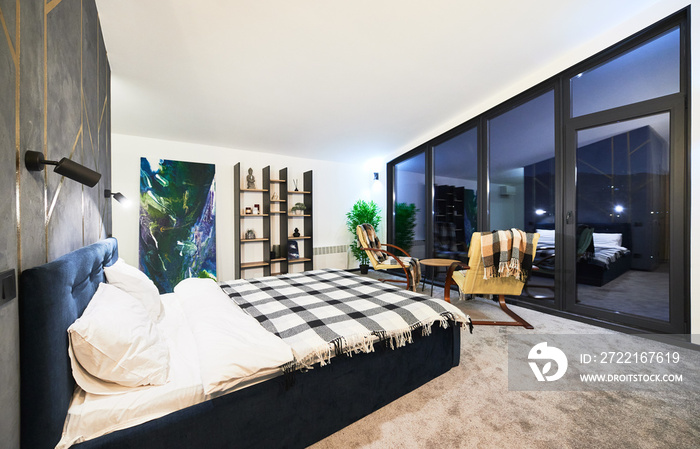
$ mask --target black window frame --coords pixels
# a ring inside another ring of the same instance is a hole
[[[681,235],[683,249],[680,262],[684,267],[684,274],[669,281],[682,285],[676,291],[682,292],[684,300],[683,311],[685,322],[680,332],[689,332],[690,304],[690,253],[689,249],[690,211],[690,135],[691,113],[688,99],[690,90],[690,5],[682,9],[545,80],[399,156],[387,163],[387,241],[393,244],[395,194],[394,169],[397,164],[420,153],[425,151],[426,183],[426,204],[433,204],[433,147],[473,127],[477,127],[478,199],[478,229],[485,230],[489,228],[488,206],[489,202],[488,132],[487,128],[488,120],[520,105],[552,89],[555,93],[555,152],[558,173],[564,174],[566,166],[572,166],[566,155],[566,129],[573,121],[606,111],[572,117],[569,79],[613,59],[676,27],[680,27],[680,76],[679,93],[673,95],[681,96],[684,103],[685,113],[682,152],[673,156],[682,160],[686,168],[681,177],[673,181],[677,190],[683,192],[683,206],[679,212],[683,217],[670,232]],[[554,308],[538,306],[526,301],[514,300],[515,303],[547,313],[619,330],[640,330],[615,323],[573,313],[565,310],[562,295],[557,295]],[[556,185],[558,192],[555,206],[558,212],[555,218],[557,229],[564,229],[564,209],[571,201],[565,199],[565,176],[557,176]],[[432,248],[432,209],[426,213],[426,248]],[[620,108],[630,108],[629,104]]]

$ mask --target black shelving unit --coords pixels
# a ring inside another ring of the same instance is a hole
[[[434,227],[435,231],[434,240],[433,256],[465,260],[468,246],[465,224],[465,188],[451,185],[435,185],[434,214]]]
[[[240,279],[245,270],[262,267],[264,276],[269,276],[271,272],[270,265],[270,200],[269,196],[270,184],[270,166],[263,168],[262,173],[262,185],[253,189],[243,188],[240,167],[240,162],[234,166],[234,231],[236,236],[235,253],[235,278]],[[262,244],[262,253],[263,257],[257,260],[241,260],[242,245],[259,245]],[[261,210],[257,213],[244,213],[245,203],[242,199],[248,195],[260,195]],[[257,235],[253,238],[246,238],[242,233],[253,220],[262,220],[262,236]]]
[[[279,216],[277,232],[272,238],[273,247],[277,241],[280,249],[273,254],[270,254],[271,274],[276,275],[283,274],[288,272],[287,248],[287,235],[288,223],[287,212],[288,208],[287,179],[287,168],[279,170],[277,179],[271,180],[271,184],[270,191],[273,192],[273,186],[277,186],[274,189],[278,196],[275,200],[270,199],[272,206],[271,214]]]
[[[289,226],[287,239],[297,241],[301,256],[297,259],[289,259],[287,264],[298,264],[303,263],[303,271],[313,270],[313,196],[312,192],[313,186],[313,171],[308,171],[303,174],[303,179],[302,190],[288,190],[289,220]],[[303,203],[306,207],[302,214],[298,215],[291,212],[291,208],[298,202]],[[291,230],[299,227],[300,237],[293,236]]]
[[[262,268],[264,276],[284,274],[290,272],[290,266],[303,263],[303,271],[313,270],[313,199],[312,195],[313,179],[312,171],[308,171],[303,174],[302,190],[290,189],[287,167],[279,170],[277,178],[271,178],[269,165],[262,170],[262,185],[255,189],[242,188],[243,179],[240,162],[234,166],[234,230],[236,237],[235,250],[235,278],[239,279],[244,276],[246,270]],[[262,245],[262,258],[257,260],[242,260],[242,249],[243,245]],[[248,195],[262,195],[260,202],[262,208],[259,214],[245,214],[244,209],[249,202],[243,200]],[[247,223],[254,220],[262,220],[263,235],[255,238],[245,238],[244,231],[247,227]],[[289,260],[288,243],[291,239],[298,242],[301,257]],[[291,213],[291,208],[298,202],[302,202],[306,208],[301,215]],[[299,228],[300,236],[292,236],[295,228]],[[271,226],[271,217],[278,217],[275,221],[276,227]],[[279,251],[271,251],[279,244]],[[270,197],[277,192],[275,199]]]

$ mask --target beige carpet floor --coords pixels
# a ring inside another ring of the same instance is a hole
[[[471,335],[465,330],[462,335],[461,361],[459,366],[377,411],[313,445],[312,449],[353,448],[574,448],[700,448],[700,392],[682,394],[629,391],[613,391],[591,392],[569,391],[525,392],[508,390],[506,336],[510,333],[534,332],[518,327],[477,326]],[[534,326],[537,333],[567,334],[594,334],[615,332],[517,307],[510,307]],[[474,318],[504,319],[504,315],[493,301],[478,298],[461,302],[453,291],[452,302]],[[436,287],[434,297],[441,297],[443,290]],[[430,294],[428,285],[425,293]]]

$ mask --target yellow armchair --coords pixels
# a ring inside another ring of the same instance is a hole
[[[530,324],[508,308],[505,302],[505,295],[512,295],[519,296],[523,290],[524,282],[511,276],[505,277],[495,277],[488,279],[484,279],[484,266],[481,251],[481,233],[476,232],[472,235],[469,253],[469,265],[459,262],[453,263],[448,270],[445,283],[444,297],[445,301],[450,302],[450,292],[451,285],[456,284],[461,294],[492,295],[498,295],[500,308],[515,321],[471,321],[475,325],[511,325],[522,326],[528,329],[533,328]],[[534,234],[532,254],[534,254],[540,234]]]

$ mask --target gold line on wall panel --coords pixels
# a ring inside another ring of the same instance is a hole
[[[14,63],[16,68],[19,69],[19,58],[11,39],[2,8],[0,8],[0,22],[2,25],[8,44],[12,57]]]
[[[108,99],[106,95],[105,98],[102,109],[99,119],[98,124],[98,139],[99,137],[99,131],[101,128],[102,121],[103,121],[107,105]]]
[[[76,149],[79,141],[81,138],[83,133],[83,129],[82,125],[81,125],[76,136],[76,138],[72,147],[71,151],[69,155],[69,159],[73,159],[73,156]]]
[[[43,23],[43,75],[44,79],[43,100],[43,136],[42,149],[45,159],[48,155],[47,151],[48,145],[48,67],[48,21],[47,17],[49,10],[45,4]],[[48,262],[49,255],[48,230],[49,215],[48,196],[48,183],[47,170],[44,168],[44,232],[45,240],[44,244],[45,254],[45,261]]]
[[[52,200],[51,205],[47,212],[45,221],[46,231],[48,235],[48,226],[60,193],[62,185],[65,179],[66,178],[62,176],[58,186],[55,192]],[[82,126],[77,135],[70,154],[68,159],[72,159],[73,154],[77,146],[78,141],[82,134]],[[81,207],[81,211],[84,217],[84,214]],[[45,172],[47,171],[45,168]]]
[[[99,33],[100,29],[99,14],[98,16],[95,29],[97,46],[95,44],[95,50],[96,70],[97,76],[95,76],[96,98],[97,105],[99,104],[100,94],[100,79],[99,75],[100,61],[100,35]],[[99,133],[100,117],[98,117],[97,129],[98,131],[98,147],[99,145]]]
[[[82,226],[82,246],[86,246],[85,237],[85,187],[81,185],[81,214],[82,218],[81,222]]]
[[[80,34],[81,38],[80,43],[80,82],[81,122],[81,133],[80,137],[81,153],[82,158],[81,163],[85,164],[84,137],[82,130],[84,130],[85,122],[88,114],[85,102],[84,88],[83,84],[84,80],[83,67],[83,38],[84,34],[83,25],[83,15],[82,0],[81,0],[80,17]],[[81,186],[81,227],[82,245],[85,246],[85,190],[84,186]],[[88,120],[88,132],[90,135],[91,147],[92,145],[92,141],[90,129]]]
[[[61,191],[63,183],[65,179],[66,178],[62,177],[57,187],[48,212],[46,216],[46,218],[45,225],[47,229],[47,233],[48,233],[48,229],[49,223],[53,214],[53,211],[58,199],[58,197]]]
[[[15,118],[16,172],[16,184],[15,193],[16,209],[15,214],[17,241],[17,268],[18,274],[22,272],[21,221],[20,218],[21,193],[20,170],[21,166],[20,135],[20,57],[21,46],[20,33],[21,27],[20,16],[20,0],[16,0],[15,48],[16,46],[15,61],[15,76],[16,80],[15,85]]]
[[[102,209],[100,215],[100,219],[97,224],[98,224],[98,233],[102,234],[101,233],[100,231],[102,230],[103,224],[105,221],[106,207],[107,203],[106,198],[102,205]]]
[[[97,156],[95,153],[95,146],[92,137],[89,116],[87,109],[87,106],[84,100],[84,94],[81,88],[81,96],[83,99],[83,108],[84,114],[82,115],[87,124],[87,131],[90,143],[90,146],[93,158],[95,171],[99,171],[97,160]],[[87,165],[86,160],[81,162]],[[83,155],[85,154],[83,151]]]
[[[99,13],[98,15],[95,30],[96,39],[97,45],[95,45],[96,61],[96,74],[95,78],[96,92],[96,104],[100,105],[98,104],[101,97],[100,92],[100,52],[101,48]],[[99,115],[97,122],[97,130],[98,150],[99,152],[100,138],[100,132],[102,120],[104,110]]]
[[[53,0],[49,2],[48,2],[45,7],[45,13],[47,14],[57,6],[61,3],[62,0]]]

